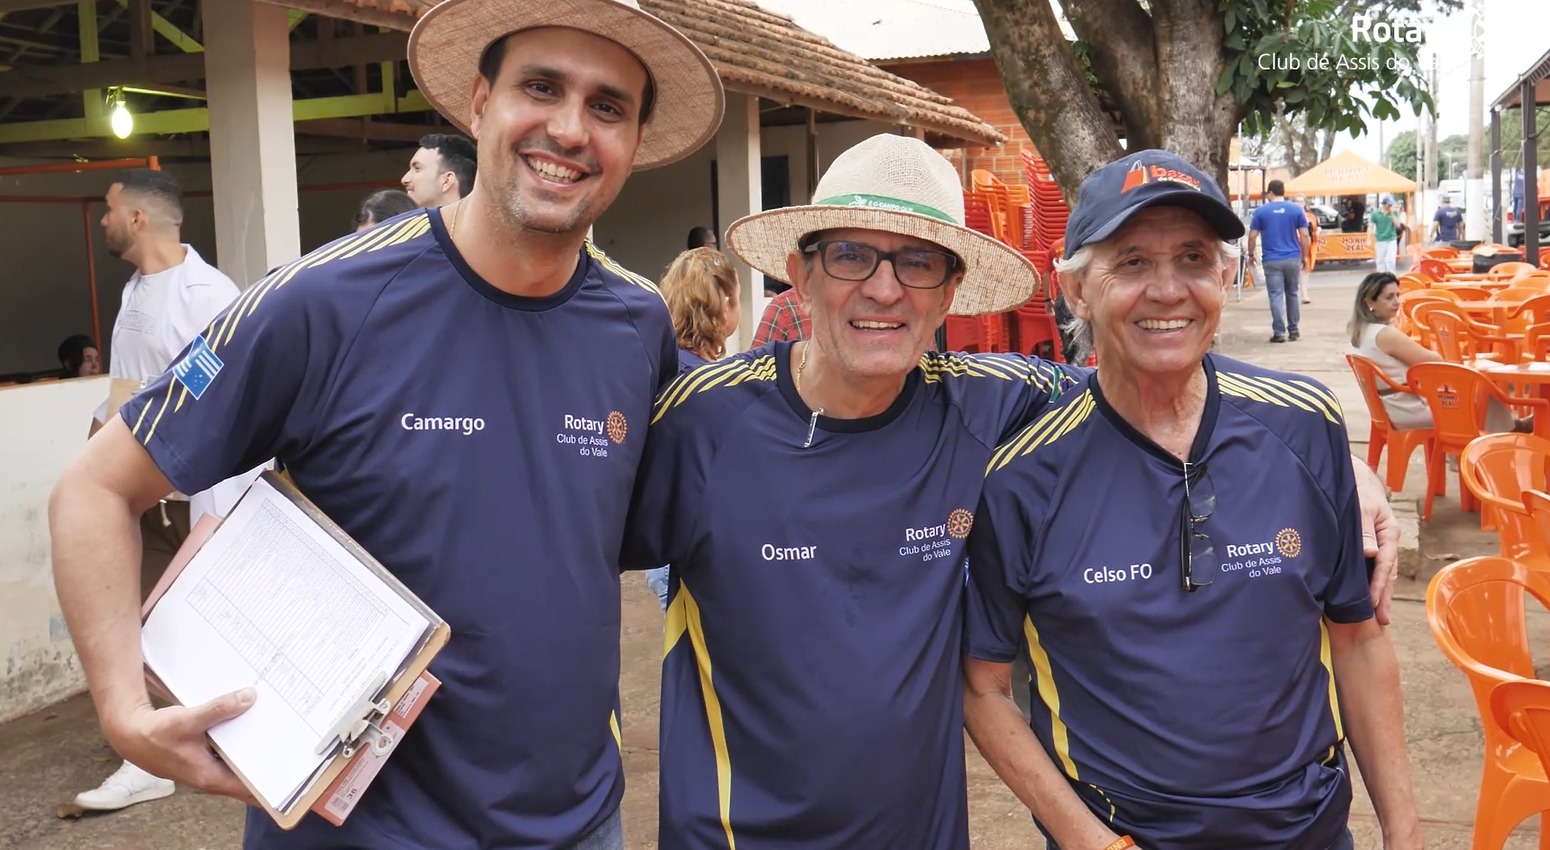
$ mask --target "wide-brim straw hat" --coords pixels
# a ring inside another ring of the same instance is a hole
[[[408,40],[408,62],[419,91],[438,112],[471,137],[472,90],[481,57],[493,42],[510,34],[539,27],[565,27],[591,33],[620,44],[644,65],[655,87],[655,108],[646,126],[632,167],[641,170],[675,162],[698,149],[714,136],[722,120],[725,100],[720,78],[704,53],[684,35],[662,20],[641,10],[634,0],[444,0],[426,12],[415,25]]]
[[[943,156],[918,139],[885,133],[866,140],[838,156],[816,186],[814,203],[756,213],[733,222],[726,235],[727,246],[753,268],[782,281],[787,278],[786,259],[804,237],[814,232],[842,228],[870,229],[916,237],[936,243],[960,257],[965,269],[950,311],[954,315],[977,315],[1012,310],[1027,302],[1035,289],[1038,274],[1028,260],[1008,245],[965,226],[964,195],[958,173]]]

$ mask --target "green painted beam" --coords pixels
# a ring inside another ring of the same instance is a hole
[[[99,31],[95,0],[79,0],[77,6],[81,64],[95,63],[100,61]],[[84,121],[104,131],[108,129],[103,91],[99,89],[87,89],[82,92]]]
[[[411,90],[386,109],[381,93],[300,100],[293,102],[293,120],[302,121],[331,118],[346,118],[398,113],[428,111],[431,107],[417,90]],[[105,120],[93,121],[83,118],[29,122],[10,122],[0,125],[0,144],[63,140],[112,136]],[[207,108],[190,108],[154,112],[134,115],[134,136],[205,132],[210,128]]]
[[[152,26],[155,32],[161,35],[180,50],[186,53],[196,53],[203,52],[203,47],[199,42],[182,31],[175,25],[153,10],[151,12]],[[129,0],[116,0],[118,5],[127,9]]]
[[[292,9],[288,13],[288,32],[293,30],[304,20],[308,17],[308,13],[300,10]]]

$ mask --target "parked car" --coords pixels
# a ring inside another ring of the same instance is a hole
[[[1321,230],[1338,228],[1339,214],[1333,207],[1321,204],[1311,204],[1306,208],[1313,213],[1318,227]]]

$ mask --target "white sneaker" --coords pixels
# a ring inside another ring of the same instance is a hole
[[[164,798],[174,793],[175,783],[148,773],[126,761],[96,789],[77,794],[75,804],[86,810],[109,811],[121,809],[139,803]]]

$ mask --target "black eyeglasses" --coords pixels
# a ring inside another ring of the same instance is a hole
[[[1181,586],[1186,593],[1211,585],[1220,567],[1211,538],[1198,530],[1198,526],[1206,521],[1214,511],[1216,495],[1207,470],[1203,465],[1186,463],[1184,480],[1185,500],[1181,508],[1180,541]]]
[[[868,280],[876,271],[882,261],[887,260],[892,264],[895,277],[902,286],[917,289],[933,289],[943,286],[962,263],[957,256],[943,251],[914,248],[886,252],[865,243],[849,241],[824,240],[802,247],[802,253],[819,255],[825,273],[836,279],[855,282]]]

